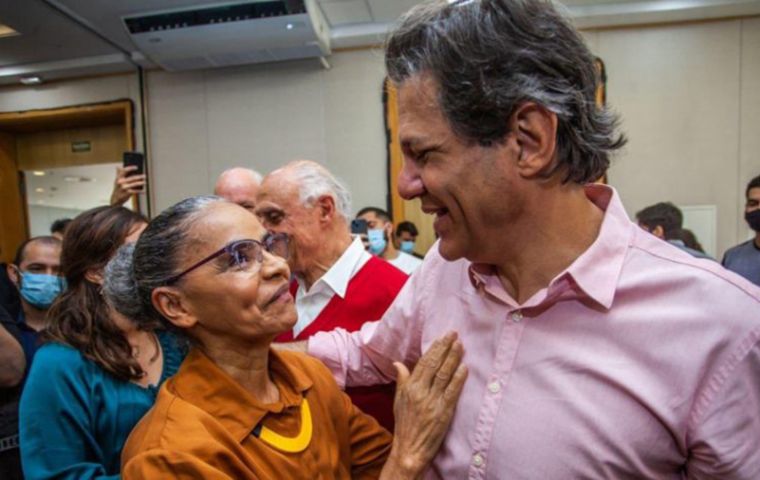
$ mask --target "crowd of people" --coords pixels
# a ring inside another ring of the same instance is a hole
[[[727,251],[721,263],[706,255],[674,204],[663,201],[639,211],[632,223],[613,187],[595,183],[607,171],[611,155],[626,143],[614,115],[595,103],[597,77],[592,56],[576,29],[548,2],[476,0],[423,3],[406,14],[386,42],[385,65],[399,95],[400,139],[405,160],[397,186],[404,199],[420,199],[423,211],[434,216],[437,240],[423,260],[416,255],[417,228],[407,221],[395,225],[388,211],[372,205],[353,212],[349,188],[320,163],[296,159],[263,176],[243,165],[221,173],[211,195],[186,198],[150,219],[121,206],[145,184],[146,176],[119,169],[110,203],[53,225],[51,235],[28,239],[0,272],[0,472],[2,479],[237,479],[682,478],[758,479],[760,471],[760,175],[746,185],[745,219],[756,236]],[[352,234],[354,221],[366,228]]]

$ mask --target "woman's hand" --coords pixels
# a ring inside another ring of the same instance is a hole
[[[449,333],[435,341],[419,361],[411,374],[402,363],[394,363],[398,373],[396,398],[394,403],[395,425],[395,433],[391,452],[380,479],[414,479],[419,478],[438,451],[448,429],[457,403],[467,376],[467,369],[461,362],[463,355],[463,348],[455,333]]]

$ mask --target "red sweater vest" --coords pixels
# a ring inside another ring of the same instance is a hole
[[[385,261],[373,256],[349,282],[344,299],[336,294],[315,319],[294,339],[292,330],[282,334],[274,341],[285,342],[305,340],[318,332],[342,328],[350,332],[359,330],[366,321],[379,320],[394,300],[408,278],[406,274]],[[345,390],[356,406],[366,413],[376,418],[381,425],[392,432],[393,428],[393,403],[395,392],[395,384],[367,387],[350,387]],[[295,299],[298,283],[294,280],[291,284],[291,292]]]

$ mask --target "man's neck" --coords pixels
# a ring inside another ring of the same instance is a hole
[[[348,232],[342,230],[335,232],[330,232],[324,236],[327,240],[323,246],[313,255],[308,268],[302,273],[301,278],[307,291],[335,264],[350,246],[353,240],[351,236]]]
[[[756,232],[756,235],[754,239],[754,245],[758,248],[760,249],[760,232]]]
[[[532,205],[540,205],[538,211],[522,215],[525,225],[512,225],[506,226],[511,233],[492,237],[507,239],[509,243],[500,243],[500,261],[495,262],[496,269],[502,284],[506,290],[518,303],[522,304],[540,290],[548,286],[553,278],[572,264],[597,238],[605,213],[589,200],[581,187],[569,186],[558,192],[541,194],[541,202],[533,201]]]
[[[389,240],[386,248],[381,257],[387,261],[394,260],[399,257],[400,253],[395,247],[392,242]]]
[[[31,328],[37,331],[41,331],[47,326],[46,315],[47,311],[36,308],[22,300],[22,307],[24,314],[24,323]]]

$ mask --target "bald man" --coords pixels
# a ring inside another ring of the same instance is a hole
[[[214,194],[239,205],[253,213],[256,204],[255,199],[259,189],[262,179],[262,175],[253,170],[240,167],[236,167],[224,171],[218,178],[214,188]]]

